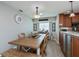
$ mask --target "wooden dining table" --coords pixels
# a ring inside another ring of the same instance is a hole
[[[45,34],[38,34],[40,35],[36,38],[30,37],[32,38],[27,38],[27,37],[23,39],[18,39],[8,42],[8,44],[10,44],[20,46],[26,47],[33,48],[37,50],[37,55],[40,55],[40,44],[41,46],[43,39],[44,41]]]

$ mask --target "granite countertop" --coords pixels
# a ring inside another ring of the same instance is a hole
[[[62,33],[71,35],[78,36],[79,36],[79,32],[69,31],[59,31]]]

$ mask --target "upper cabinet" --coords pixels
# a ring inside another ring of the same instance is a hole
[[[75,14],[76,16],[73,17],[72,20],[73,24],[75,22],[79,22],[79,13]]]
[[[64,20],[65,22],[64,18],[64,14],[60,14],[59,17],[59,24],[62,28],[63,27],[65,26],[64,22],[65,24]]]
[[[72,27],[72,23],[79,23],[79,13],[75,13],[75,16],[71,18],[70,16],[69,18],[69,14],[64,15],[66,14],[59,14],[59,23],[60,27]]]
[[[59,17],[59,21],[60,27],[71,27],[72,24],[70,23],[72,22],[70,17],[69,16],[69,15],[60,14]]]
[[[68,16],[70,15],[65,15],[65,20],[64,18],[65,22],[65,27],[71,27],[72,26],[72,22],[70,17]]]

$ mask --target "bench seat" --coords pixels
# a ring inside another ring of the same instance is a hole
[[[20,51],[16,49],[10,49],[6,51],[1,54],[3,57],[40,57],[38,55],[28,52]]]

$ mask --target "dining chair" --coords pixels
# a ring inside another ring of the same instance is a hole
[[[42,43],[42,45],[40,47],[41,52],[40,52],[42,56],[48,55],[46,53],[46,49],[48,41],[48,35],[45,35],[44,40]]]
[[[26,37],[25,34],[26,33],[21,33],[19,34],[18,35],[18,39],[24,39]]]

